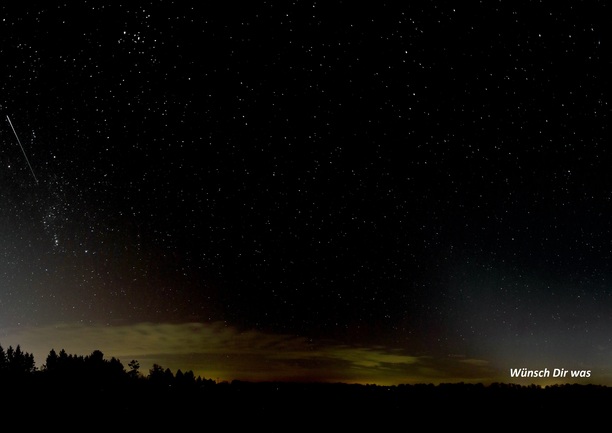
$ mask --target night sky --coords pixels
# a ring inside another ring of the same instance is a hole
[[[380,384],[510,381],[509,368],[591,369],[589,383],[612,384],[612,159],[610,109],[612,70],[612,9],[604,2],[379,2],[358,6],[352,2],[159,2],[93,2],[21,4],[0,7],[0,344],[33,353],[39,369],[52,348],[86,356],[96,349],[125,363],[137,358],[145,375],[152,363],[218,380],[322,380]]]

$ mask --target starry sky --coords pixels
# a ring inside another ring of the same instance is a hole
[[[218,380],[315,380],[381,384],[510,381],[509,368],[591,369],[589,383],[612,384],[612,164],[610,147],[611,7],[604,2],[378,2],[359,7],[351,2],[184,2],[159,0],[129,2],[43,2],[1,6],[0,35],[0,344],[32,352],[39,368],[51,349],[86,355],[97,349],[126,363],[137,358],[144,374],[153,363]]]

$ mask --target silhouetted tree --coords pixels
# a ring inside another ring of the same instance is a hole
[[[170,369],[168,368],[166,368],[164,372],[164,384],[167,385],[171,386],[174,382],[174,375]]]
[[[174,381],[177,387],[184,390],[191,389],[196,389],[196,381],[194,373],[190,370],[183,373],[182,370],[178,369],[175,375]]]
[[[175,378],[173,372],[168,368],[164,369],[161,365],[157,364],[153,364],[152,368],[149,371],[148,380],[151,385],[157,388],[167,389],[171,387],[175,382]]]
[[[128,373],[128,374],[130,378],[134,379],[138,378],[140,374],[139,371],[140,365],[138,361],[133,359],[127,364],[130,369]]]
[[[114,386],[121,384],[124,380],[128,378],[127,373],[123,365],[120,360],[112,356],[111,359],[104,362],[104,375],[105,379],[110,381]]]
[[[154,385],[161,386],[164,384],[164,370],[162,366],[156,363],[154,363],[149,371],[148,379],[150,383]]]
[[[3,347],[0,344],[0,372],[6,371],[8,367],[6,353]]]
[[[103,353],[99,350],[94,350],[90,355],[84,358],[84,360],[88,363],[93,366],[101,366],[104,362],[104,357]]]
[[[57,354],[53,348],[52,348],[47,357],[45,363],[42,367],[46,370],[53,370],[57,368],[59,360],[59,358]]]
[[[201,388],[210,388],[216,385],[216,382],[212,379],[206,379],[199,376],[195,379],[196,385],[196,387]]]
[[[61,349],[59,355],[59,360],[63,362],[66,362],[68,358],[68,355],[65,349]]]
[[[34,360],[33,355],[27,352],[23,352],[19,344],[14,350],[10,345],[6,352],[6,361],[8,366],[8,370],[11,374],[15,374],[19,375],[31,373],[35,371],[35,364]]]

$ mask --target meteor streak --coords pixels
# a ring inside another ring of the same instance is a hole
[[[31,165],[23,147],[21,143],[14,127],[8,115],[7,114],[7,119],[13,131],[19,145],[20,146],[25,158],[28,165],[36,182],[37,183],[39,182],[38,181]]]

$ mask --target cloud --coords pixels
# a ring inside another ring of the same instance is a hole
[[[64,324],[40,327],[27,327],[5,330],[0,343],[4,347],[20,345],[23,350],[33,354],[38,368],[42,367],[50,350],[65,350],[68,354],[87,355],[96,350],[102,351],[106,359],[117,358],[126,366],[133,358],[138,361],[145,376],[154,363],[175,372],[190,370],[201,377],[219,380],[241,380],[256,381],[279,380],[390,384],[413,383],[433,383],[459,381],[479,381],[491,375],[492,371],[486,361],[459,357],[438,358],[412,355],[403,350],[381,346],[361,347],[342,345],[332,341],[316,341],[291,335],[266,333],[254,330],[243,330],[221,323],[194,323],[142,323],[117,326],[95,326]]]

